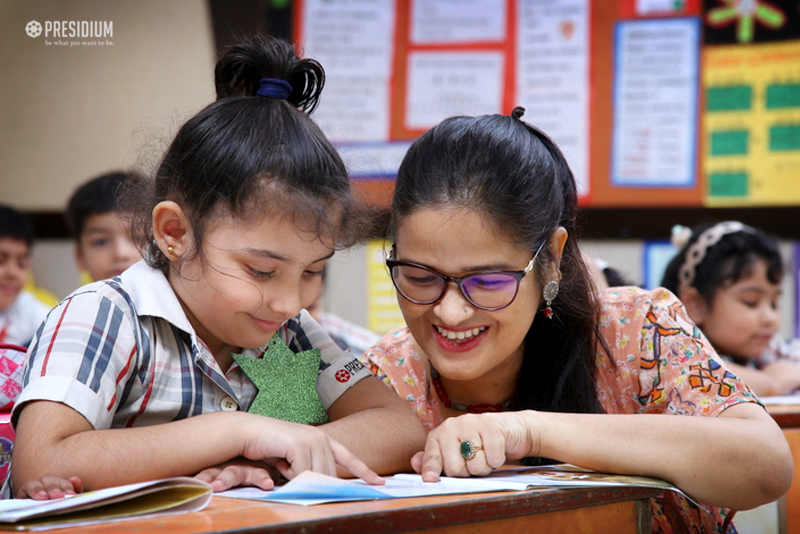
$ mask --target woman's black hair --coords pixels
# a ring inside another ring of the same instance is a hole
[[[718,242],[709,247],[694,271],[694,275],[690,286],[696,288],[707,305],[711,305],[718,288],[733,284],[750,275],[755,264],[759,261],[765,261],[767,265],[767,279],[774,284],[780,284],[783,278],[784,270],[778,243],[774,238],[755,228],[747,227],[747,229],[723,235]],[[685,262],[688,249],[695,243],[705,231],[716,225],[704,224],[693,229],[691,237],[667,266],[661,285],[679,296],[680,287],[679,272]]]
[[[598,345],[603,343],[598,330],[598,306],[593,297],[593,285],[575,239],[577,194],[575,180],[560,150],[544,133],[520,120],[523,109],[517,108],[511,116],[451,117],[421,136],[409,149],[399,169],[392,205],[391,235],[406,217],[423,208],[467,208],[482,214],[505,236],[533,252],[561,225],[569,234],[562,256],[560,292],[551,305],[555,316],[551,321],[538,312],[525,338],[524,357],[512,409],[532,409],[563,412],[599,413],[603,411],[597,398],[594,361]],[[550,249],[544,246],[537,261],[539,280],[544,284],[542,266],[552,261]],[[540,309],[541,302],[529,302],[530,306]]]
[[[134,229],[149,265],[166,271],[169,262],[152,238],[151,209],[162,200],[175,200],[183,209],[191,223],[195,239],[194,254],[202,254],[202,239],[210,216],[223,214],[243,219],[257,212],[289,215],[300,228],[333,238],[332,246],[347,247],[364,238],[369,230],[370,214],[352,199],[346,169],[339,155],[308,114],[316,107],[325,80],[323,67],[315,60],[297,58],[293,45],[283,40],[257,35],[233,46],[220,58],[215,71],[217,100],[190,119],[180,128],[162,160],[151,188],[144,192],[129,192],[127,197],[134,216]],[[263,77],[286,81],[291,87],[287,99],[263,97],[257,94]]]

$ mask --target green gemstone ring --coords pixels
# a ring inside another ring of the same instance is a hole
[[[483,446],[476,446],[471,440],[461,441],[460,450],[461,454],[464,459],[468,461],[472,459],[478,451],[483,450]]]

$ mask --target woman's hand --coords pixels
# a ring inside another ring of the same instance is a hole
[[[16,498],[21,499],[27,498],[38,500],[58,499],[67,496],[75,495],[83,492],[84,488],[83,483],[79,477],[74,476],[67,479],[56,476],[46,475],[39,479],[26,482],[16,493]]]
[[[222,464],[205,469],[193,477],[210,484],[214,492],[220,492],[238,486],[254,486],[264,490],[271,490],[275,485],[275,481],[280,479],[281,475],[273,466],[263,462],[238,458]]]
[[[259,418],[256,424],[247,425],[248,434],[241,455],[251,460],[260,461],[278,459],[274,465],[285,478],[292,479],[304,471],[308,470],[337,477],[336,465],[341,466],[354,475],[371,484],[384,484],[384,480],[340,443],[329,436],[320,429],[310,426],[291,423],[261,416],[254,416]]]
[[[427,482],[437,482],[442,473],[448,476],[465,477],[475,475],[484,476],[508,462],[536,454],[538,444],[524,414],[532,415],[534,411],[497,413],[467,414],[447,419],[438,427],[428,434],[425,450],[416,454],[412,459],[412,468],[422,474],[422,479]],[[470,441],[477,449],[473,457],[467,460],[462,454],[462,443]]]

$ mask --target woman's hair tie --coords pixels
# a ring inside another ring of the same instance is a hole
[[[260,81],[260,86],[257,91],[257,95],[268,98],[279,99],[287,99],[292,91],[292,87],[290,83],[284,80],[275,78],[262,78]]]
[[[683,262],[678,271],[678,296],[687,288],[691,286],[694,281],[697,269],[700,264],[704,260],[709,249],[715,245],[726,235],[738,232],[745,232],[756,233],[755,229],[740,222],[736,221],[726,221],[717,224],[703,231],[692,245],[687,248]]]

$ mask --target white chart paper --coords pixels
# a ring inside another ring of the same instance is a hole
[[[564,154],[576,179],[580,195],[588,194],[589,168],[589,106],[590,94],[589,59],[589,2],[582,0],[519,0],[517,7],[517,104],[527,109],[523,119],[541,129],[554,140]]]
[[[696,170],[697,103],[700,24],[698,20],[687,18],[621,22],[616,26],[614,88],[614,114],[611,175],[613,185],[686,187],[694,185]]]
[[[416,44],[451,44],[467,42],[496,42],[504,40],[506,36],[506,0],[414,0],[412,4],[411,23],[411,41]]]

